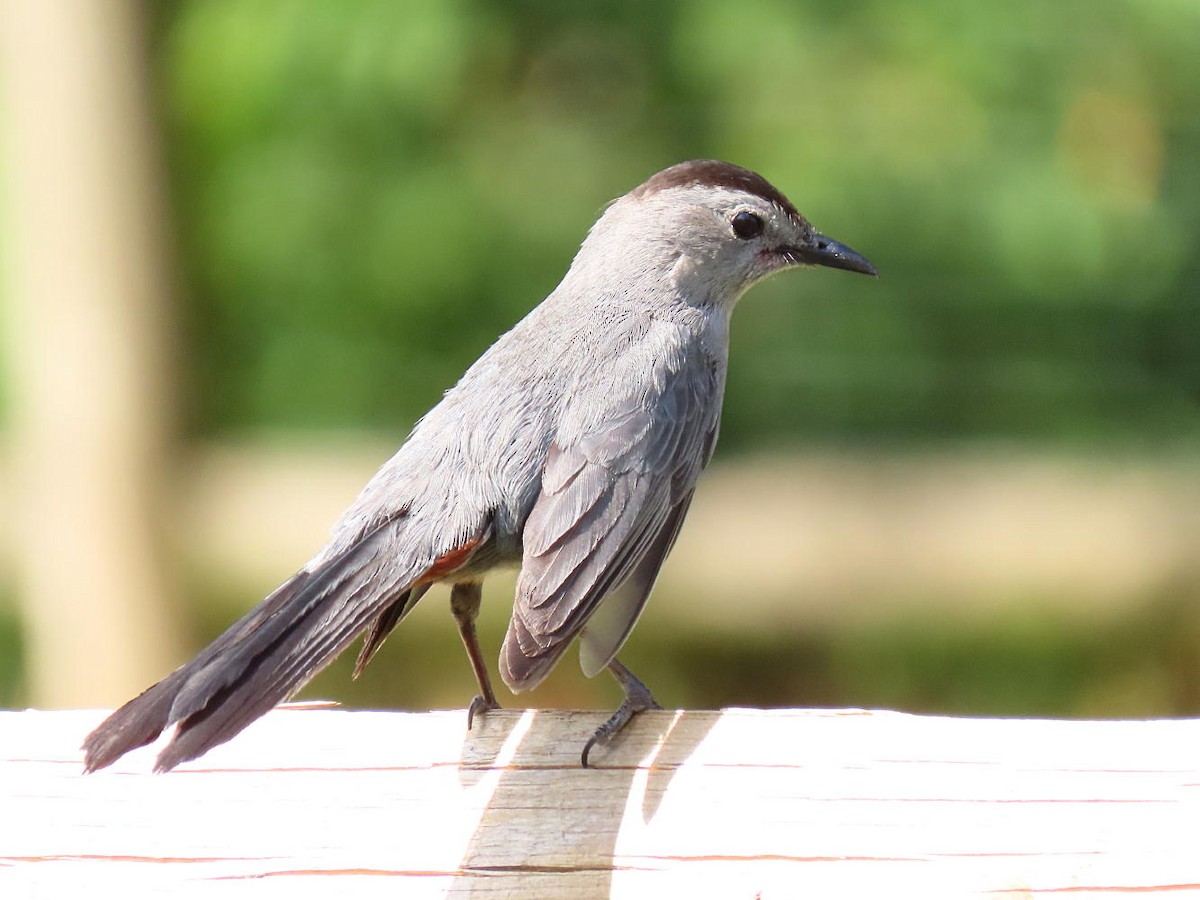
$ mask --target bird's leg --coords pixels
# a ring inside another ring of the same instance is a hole
[[[582,768],[589,768],[588,758],[591,750],[597,743],[606,743],[623,730],[637,712],[663,709],[654,699],[649,689],[621,663],[614,658],[608,665],[609,670],[619,682],[625,693],[623,702],[608,720],[600,726],[584,746],[581,757]]]
[[[473,699],[468,709],[468,730],[470,730],[475,716],[499,708],[479,644],[475,623],[481,606],[482,586],[479,581],[465,581],[452,584],[450,604],[463,644],[472,666],[480,691]]]

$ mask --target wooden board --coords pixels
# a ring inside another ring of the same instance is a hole
[[[491,897],[933,898],[1200,894],[1200,721],[1097,722],[954,719],[865,711],[740,710],[643,714],[615,747],[596,750],[593,771],[578,768],[580,744],[605,715],[593,712],[507,711],[488,715],[468,735],[463,711],[403,713],[306,708],[276,710],[228,744],[168,775],[150,775],[153,749],[138,751],[104,772],[83,777],[77,746],[103,712],[0,712],[0,897],[433,897],[475,894]]]

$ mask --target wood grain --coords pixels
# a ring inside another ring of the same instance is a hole
[[[107,771],[84,777],[77,747],[102,711],[0,712],[0,897],[146,896],[561,897],[1028,897],[1046,895],[1200,894],[1200,723],[1193,721],[1095,722],[953,719],[868,711],[740,710],[643,714],[615,746],[595,752],[593,771],[578,768],[579,747],[604,713],[512,710],[489,714],[467,735],[463,710],[424,713],[354,712],[309,706],[274,711],[231,742],[165,776],[150,775],[153,748],[135,752]]]

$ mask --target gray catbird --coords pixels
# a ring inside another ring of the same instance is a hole
[[[533,688],[546,677],[574,637],[579,637],[582,669],[589,677],[608,667],[625,691],[625,701],[583,746],[583,766],[594,743],[610,739],[640,710],[658,708],[647,688],[615,658],[641,612],[716,444],[726,373],[730,313],[747,287],[775,272],[800,265],[821,265],[874,275],[874,266],[858,253],[816,232],[785,196],[755,172],[718,161],[691,161],[667,168],[610,205],[591,229],[562,282],[538,307],[493,345],[422,420],[332,529],[332,538],[311,561],[188,663],[111,714],[84,742],[86,770],[94,772],[176,724],[174,736],[156,760],[162,772],[229,739],[302,686],[365,631],[355,675],[434,582],[450,583],[452,611],[479,684],[467,718],[498,707],[475,632],[483,575],[500,566],[520,566],[512,619],[498,661],[503,680],[515,693]]]

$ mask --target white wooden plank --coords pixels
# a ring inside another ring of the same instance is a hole
[[[78,744],[103,712],[0,712],[0,897],[55,897],[119,889],[127,896],[207,896],[218,883],[223,897],[408,896],[964,897],[1127,892],[1199,895],[1200,721],[1078,722],[955,719],[860,711],[737,710],[643,715],[615,747],[595,753],[596,770],[578,769],[578,749],[604,714],[542,711],[491,713],[468,735],[462,710],[415,714],[306,708],[276,710],[228,744],[166,776],[149,775],[154,750],[138,751],[104,772],[83,777]]]

